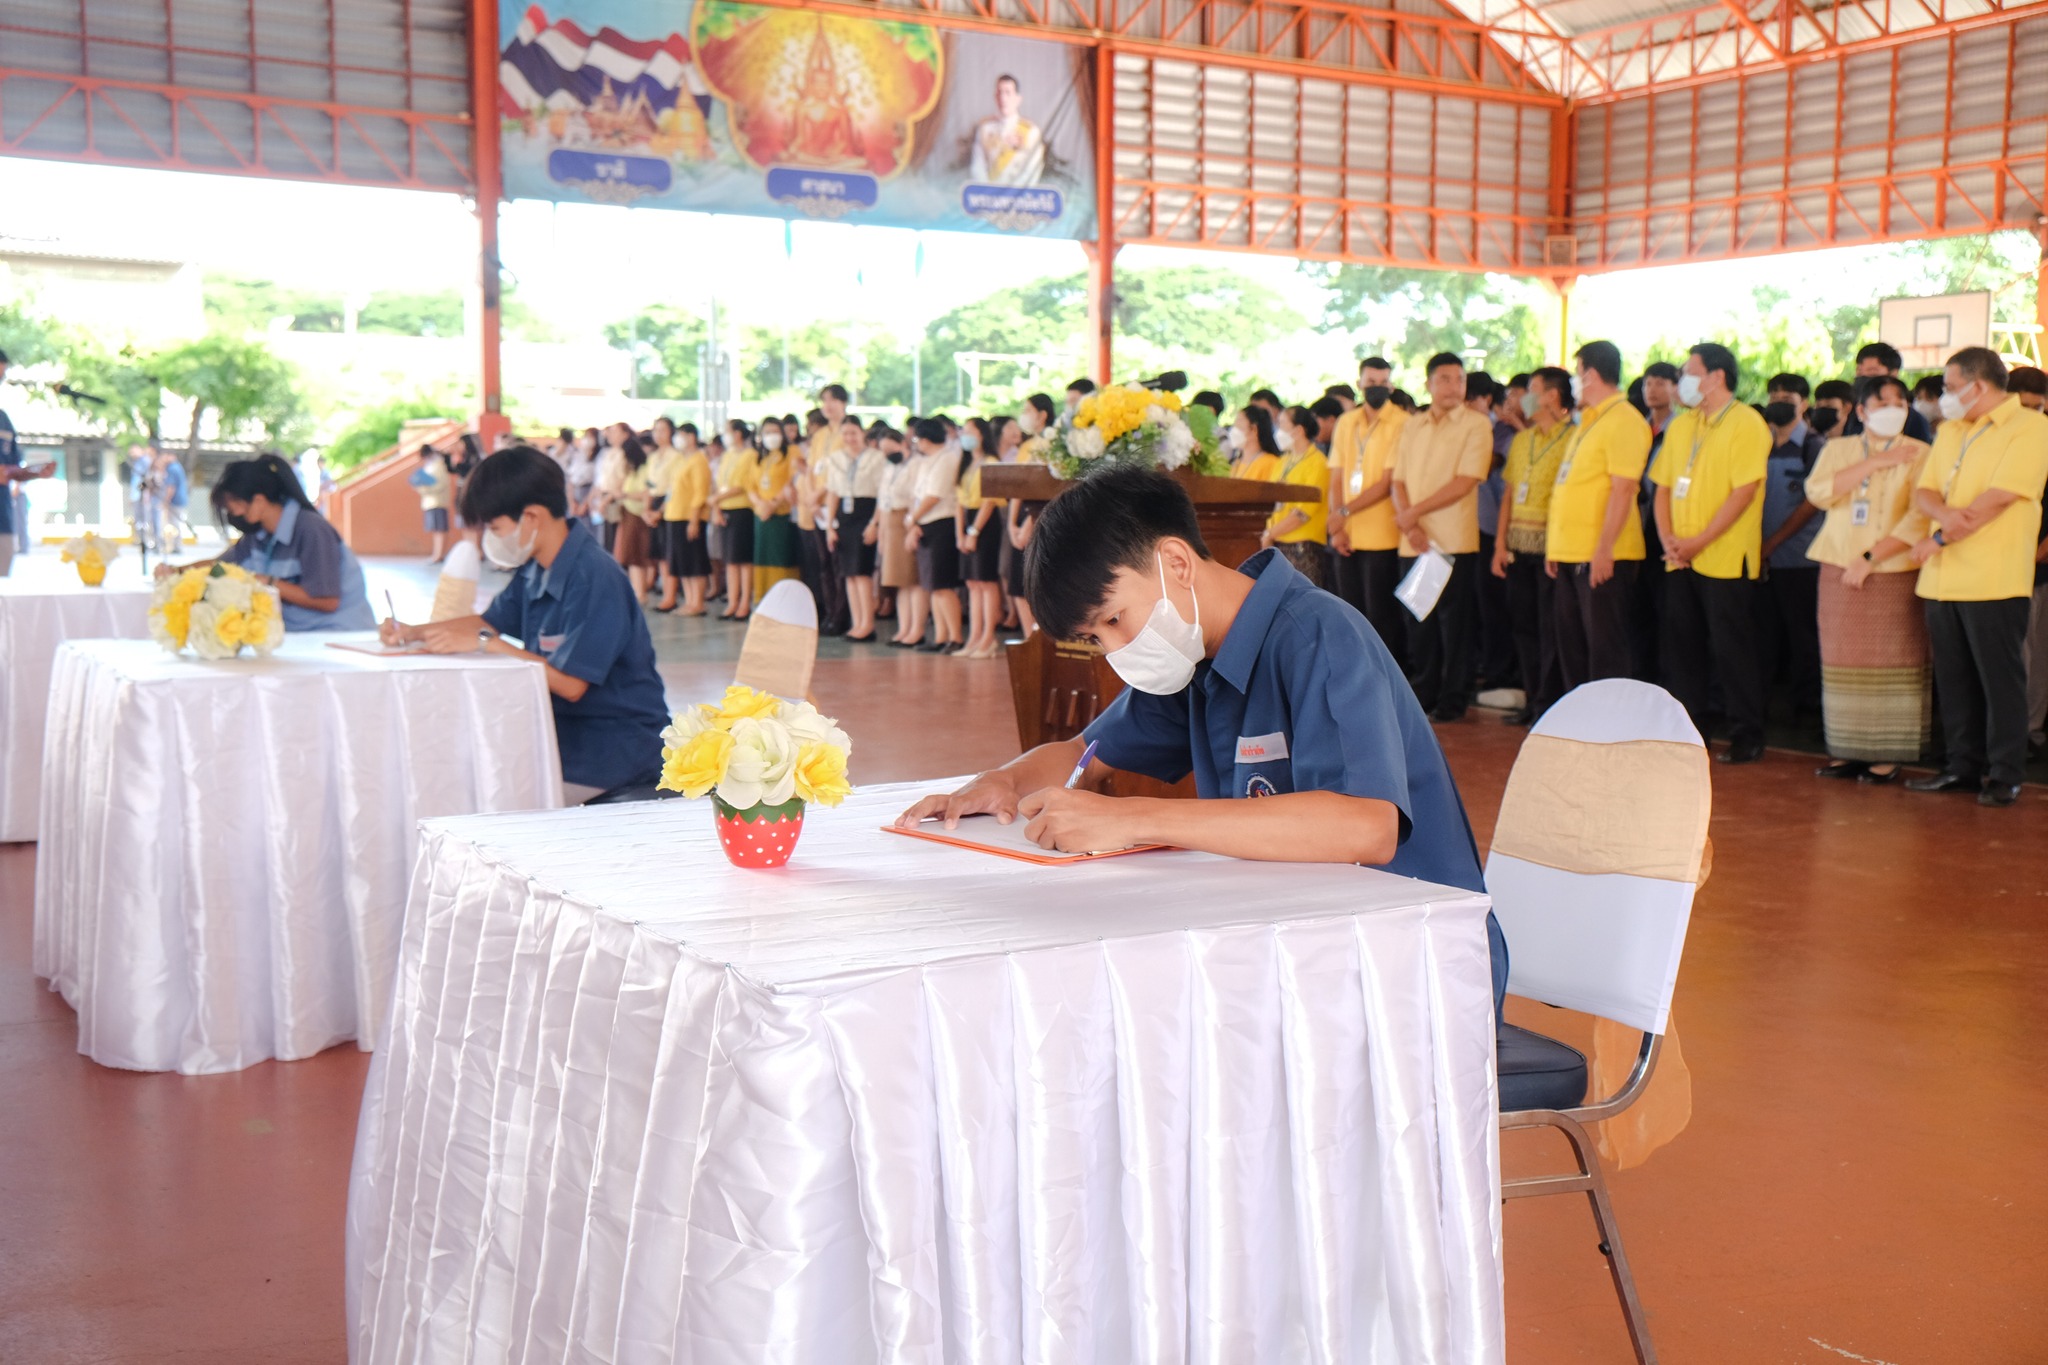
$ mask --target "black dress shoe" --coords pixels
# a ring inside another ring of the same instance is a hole
[[[1439,723],[1455,723],[1463,720],[1467,712],[1467,706],[1444,703],[1430,710],[1430,720]]]
[[[1991,782],[1986,784],[1978,794],[1977,801],[1979,805],[1990,807],[2007,807],[2016,803],[2020,794],[2019,784],[2011,784]]]
[[[1815,770],[1815,776],[1830,779],[1850,779],[1862,777],[1868,772],[1868,764],[1862,761],[1850,760],[1840,760],[1820,767]]]
[[[1761,741],[1753,740],[1737,744],[1731,744],[1729,748],[1717,754],[1716,761],[1724,764],[1735,765],[1752,763],[1761,759],[1765,747]]]
[[[1904,784],[1908,791],[1928,793],[1977,791],[1981,785],[1981,778],[1944,771],[1929,777],[1909,780]]]
[[[1503,723],[1512,727],[1526,727],[1532,725],[1537,716],[1532,708],[1525,707],[1509,713],[1504,718]]]
[[[1858,783],[1868,785],[1889,785],[1899,780],[1903,773],[1903,768],[1894,765],[1889,772],[1881,773],[1867,769],[1858,775]]]
[[[876,635],[872,631],[863,635],[846,634],[843,638],[850,643],[867,643],[875,640]]]
[[[933,641],[928,641],[911,646],[916,652],[929,653],[938,653],[944,651],[950,647],[943,642]]]

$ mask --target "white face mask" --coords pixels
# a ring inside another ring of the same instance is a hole
[[[1925,400],[1918,400],[1912,403],[1913,410],[1921,415],[1930,425],[1941,417],[1941,405]]]
[[[1965,417],[1969,404],[1962,398],[1960,393],[1944,391],[1939,400],[1938,412],[1942,420],[1949,421],[1961,420]],[[1976,387],[1974,380],[1966,389]]]
[[[1678,385],[1678,399],[1681,404],[1689,408],[1698,407],[1703,400],[1702,380],[1689,372],[1681,375]]]
[[[1293,444],[1293,438],[1291,433],[1284,429],[1275,429],[1275,442],[1280,452],[1284,454],[1291,451]]]
[[[779,432],[768,432],[762,436],[762,444],[764,448],[771,451],[780,449],[782,445],[782,437]]]
[[[1197,616],[1192,624],[1183,618],[1167,597],[1162,557],[1156,556],[1162,594],[1145,626],[1130,643],[1106,655],[1107,662],[1125,683],[1140,691],[1163,696],[1176,694],[1187,687],[1205,653],[1200,623],[1198,598],[1193,605]]]
[[[1020,428],[1025,436],[1036,436],[1043,427],[1043,419],[1033,408],[1019,419]]]
[[[1895,438],[1903,432],[1909,410],[1903,407],[1886,406],[1870,410],[1865,419],[1865,428],[1870,434],[1885,439]]]
[[[1581,374],[1575,372],[1571,378],[1571,391],[1575,406],[1583,401],[1583,380]],[[1534,415],[1532,410],[1529,415]]]
[[[481,538],[482,553],[486,560],[502,569],[510,571],[517,570],[530,560],[534,551],[534,543],[521,531],[511,535],[502,535],[486,525]]]
[[[1226,436],[1227,443],[1232,450],[1241,450],[1246,442],[1242,429],[1234,426],[1227,431]]]

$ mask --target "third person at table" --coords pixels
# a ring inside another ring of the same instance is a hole
[[[340,536],[311,503],[292,468],[278,455],[268,453],[256,459],[229,463],[216,482],[211,494],[216,521],[239,534],[217,561],[239,565],[277,589],[286,631],[367,630],[378,625],[367,596],[362,567]],[[208,560],[186,565],[159,564],[157,577],[215,562]]]

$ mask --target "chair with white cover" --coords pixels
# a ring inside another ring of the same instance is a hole
[[[735,672],[735,682],[794,702],[808,699],[815,664],[818,640],[817,604],[810,590],[799,580],[785,580],[774,585],[754,607]]]
[[[1634,1067],[1615,1095],[1587,1105],[1588,1072],[1584,1055],[1553,1039],[1502,1022],[1497,1032],[1501,1130],[1553,1127],[1564,1135],[1576,1156],[1577,1173],[1503,1181],[1504,1199],[1581,1192],[1588,1196],[1638,1360],[1648,1365],[1656,1358],[1587,1124],[1617,1117],[1643,1094],[1657,1063],[1696,889],[1710,867],[1711,766],[1705,746],[1682,706],[1661,687],[1616,678],[1582,685],[1553,705],[1530,732],[1507,783],[1486,868],[1486,884],[1511,955],[1510,994],[1603,1017],[1643,1032]]]

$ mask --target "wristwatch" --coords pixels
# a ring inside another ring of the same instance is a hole
[[[1931,539],[1939,546],[1945,546],[1946,544],[1943,529],[1937,528],[1932,532]]]
[[[1872,562],[1873,558],[1872,551],[1867,548],[1861,555],[1862,560],[1866,562]]]
[[[487,648],[492,641],[497,638],[490,630],[480,628],[477,633],[477,637],[480,650]]]

